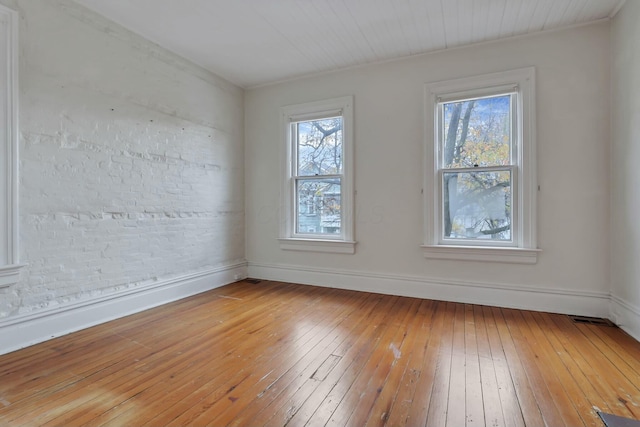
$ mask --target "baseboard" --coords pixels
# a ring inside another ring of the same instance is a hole
[[[628,303],[613,294],[611,297],[610,315],[610,319],[636,340],[640,341],[640,308],[639,308]]]
[[[111,294],[39,311],[28,315],[14,316],[0,321],[0,354],[6,353],[105,322],[152,308],[225,285],[247,277],[247,262],[241,262],[157,281]]]
[[[610,296],[608,292],[589,292],[564,289],[531,287],[515,285],[460,281],[440,278],[429,278],[414,276],[401,276],[358,271],[311,268],[303,266],[265,264],[249,262],[248,267],[249,277],[267,280],[272,280],[352,290],[438,300],[548,312],[598,317],[609,317],[609,306]]]

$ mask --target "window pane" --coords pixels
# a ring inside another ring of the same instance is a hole
[[[341,233],[341,181],[339,177],[335,179],[298,179],[296,185],[296,193],[297,207],[296,211],[297,219],[297,223],[296,232],[303,234],[317,234],[336,235]]]
[[[297,133],[298,169],[297,176],[306,176],[342,174],[342,154],[343,144],[342,117],[335,117],[325,119],[300,122],[295,124]]]
[[[492,166],[501,166],[510,164],[511,124],[511,95],[503,95],[463,101],[442,103],[443,119],[443,129],[441,145],[443,149],[444,168],[458,168]]]
[[[444,238],[449,239],[477,239],[506,241],[511,240],[511,229],[512,219],[511,171],[482,171],[470,173],[443,172],[443,222]]]

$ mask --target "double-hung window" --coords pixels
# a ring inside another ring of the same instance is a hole
[[[524,69],[475,77],[428,84],[425,93],[427,115],[425,185],[425,244],[422,249],[427,258],[533,263],[538,259],[535,238],[535,203],[536,199],[534,117],[534,69]]]
[[[353,228],[353,112],[353,97],[344,97],[322,101],[282,107],[281,115],[285,144],[285,169],[282,192],[283,219],[280,235],[281,249],[344,253],[354,253]]]

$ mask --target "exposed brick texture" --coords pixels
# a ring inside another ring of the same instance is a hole
[[[21,262],[27,264],[19,283],[0,295],[0,319],[115,291],[151,281],[243,260],[244,254],[243,91],[223,80],[100,17],[68,0],[0,0],[1,3],[20,11],[20,251]]]

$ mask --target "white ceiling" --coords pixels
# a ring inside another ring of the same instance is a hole
[[[626,0],[75,0],[81,4],[176,53],[245,88],[310,74],[491,40],[570,26],[612,17]]]

